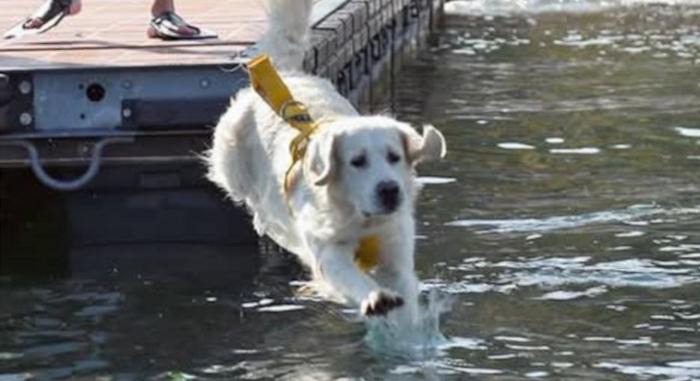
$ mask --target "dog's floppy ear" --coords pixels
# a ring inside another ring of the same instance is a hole
[[[446,145],[444,137],[441,132],[431,125],[424,125],[422,136],[417,133],[411,126],[401,126],[400,131],[403,145],[406,156],[409,162],[415,165],[421,162],[442,159],[446,154]]]
[[[335,157],[338,143],[336,135],[332,133],[325,133],[314,136],[310,142],[306,156],[305,173],[307,173],[310,179],[315,185],[320,186],[327,185],[334,176],[336,171],[337,166]]]

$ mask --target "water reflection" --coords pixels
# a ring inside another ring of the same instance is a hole
[[[448,161],[433,167],[433,174],[456,179],[454,183],[428,186],[424,194],[421,234],[429,238],[418,242],[426,288],[456,295],[455,307],[444,322],[446,334],[456,336],[477,332],[487,353],[450,351],[436,362],[469,361],[476,368],[501,371],[477,379],[579,378],[588,380],[643,379],[695,380],[698,345],[700,276],[697,258],[700,251],[700,174],[691,158],[699,156],[697,137],[700,97],[697,63],[698,9],[685,7],[633,7],[600,13],[554,14],[537,9],[528,14],[448,17],[444,33],[430,54],[423,55],[407,71],[398,93],[403,115],[421,122],[428,120],[443,128],[452,149]],[[505,2],[473,2],[472,6],[497,7]]]

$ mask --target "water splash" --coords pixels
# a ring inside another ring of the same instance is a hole
[[[415,359],[424,359],[433,357],[439,354],[441,350],[453,344],[452,340],[444,336],[440,330],[440,316],[452,309],[453,296],[431,289],[427,296],[426,303],[420,306],[419,317],[415,323],[409,323],[399,319],[395,316],[390,316],[385,319],[371,319],[367,321],[367,333],[364,339],[368,346],[375,352],[392,357]]]

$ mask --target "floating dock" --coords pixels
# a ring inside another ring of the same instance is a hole
[[[62,24],[47,34],[0,42],[0,168],[30,168],[38,180],[51,189],[67,191],[80,189],[95,183],[99,173],[113,166],[134,165],[139,166],[195,163],[209,141],[211,130],[237,90],[247,86],[246,63],[255,53],[255,43],[264,31],[266,19],[262,1],[240,0],[177,1],[178,12],[192,23],[217,32],[219,39],[194,41],[166,41],[147,39],[146,34],[150,3],[141,1],[102,0],[85,2],[82,13],[65,19]],[[372,103],[371,89],[387,70],[394,70],[393,57],[403,48],[424,38],[437,20],[442,6],[442,0],[318,0],[314,7],[312,43],[305,60],[305,70],[332,80],[339,90],[359,107]],[[0,29],[6,30],[32,12],[39,2],[0,0]],[[182,186],[183,180],[165,176],[139,176],[138,187]]]
[[[138,257],[150,258],[147,252],[134,251],[134,244],[179,243],[221,247],[226,253],[239,251],[229,246],[256,245],[259,239],[250,226],[248,214],[224,198],[205,178],[200,156],[210,144],[212,130],[234,94],[249,84],[244,65],[257,54],[256,43],[267,26],[263,0],[176,0],[178,12],[193,24],[218,32],[219,39],[187,42],[146,39],[150,3],[139,0],[84,1],[83,13],[65,19],[60,26],[46,34],[12,41],[0,41],[0,259],[0,273],[50,274],[64,277],[85,266],[85,249],[107,262],[100,248],[116,253],[125,250]],[[360,110],[369,111],[379,99],[385,105],[401,62],[416,52],[438,20],[443,0],[317,0],[314,8],[311,43],[304,62],[307,71],[330,79]],[[0,0],[0,29],[6,30],[32,12],[42,0],[22,1]]]

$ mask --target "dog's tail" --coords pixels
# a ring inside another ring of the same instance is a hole
[[[307,49],[310,24],[311,12],[314,0],[266,0],[268,15],[268,24],[267,31],[259,43],[262,52],[269,54],[277,68],[283,70],[302,70],[304,55]]]

